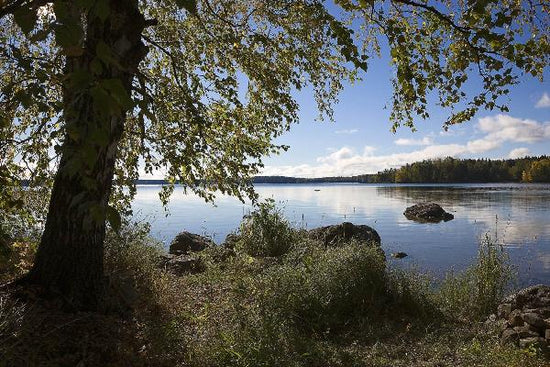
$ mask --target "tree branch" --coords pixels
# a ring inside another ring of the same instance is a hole
[[[34,0],[30,1],[24,0],[16,0],[11,3],[6,5],[0,9],[0,19],[7,15],[12,14],[18,10],[24,7],[31,8],[37,8],[45,5],[51,2],[51,0]]]

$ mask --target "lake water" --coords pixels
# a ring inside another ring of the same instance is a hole
[[[402,185],[392,184],[257,184],[256,189],[261,198],[273,198],[282,207],[287,218],[296,226],[310,228],[349,221],[355,224],[365,224],[374,228],[381,236],[383,249],[388,253],[399,251],[406,252],[409,256],[401,260],[389,260],[399,266],[414,266],[437,276],[450,268],[461,269],[468,265],[475,257],[480,238],[488,233],[506,247],[519,273],[519,285],[550,283],[550,185],[539,184],[443,184]],[[150,185],[139,185],[133,206],[135,218],[149,221],[152,225],[152,235],[168,245],[172,238],[182,230],[210,236],[217,243],[223,242],[226,235],[237,228],[244,214],[250,212],[251,206],[231,197],[218,196],[215,207],[194,195],[184,195],[178,187],[170,200],[168,217],[158,198],[160,186]],[[402,213],[406,207],[424,201],[436,202],[455,216],[454,220],[433,224],[421,224],[407,220]]]

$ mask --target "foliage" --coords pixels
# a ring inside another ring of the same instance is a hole
[[[548,165],[546,155],[537,157],[527,157],[515,159],[496,160],[488,159],[460,159],[449,157],[442,159],[425,160],[405,165],[399,168],[387,169],[374,174],[368,174],[349,177],[299,178],[275,176],[260,176],[253,180],[258,183],[292,183],[315,182],[331,182],[390,183],[446,183],[469,182],[530,182],[534,180],[529,176],[533,166],[535,167],[536,175],[538,182],[550,182],[550,178],[545,170]]]
[[[47,194],[47,190],[31,189],[21,189],[13,192],[13,200],[19,202],[18,208],[12,208],[4,210],[0,210],[0,284],[14,279],[26,273],[32,266],[39,238],[44,225],[48,198]]]
[[[284,149],[271,141],[298,120],[298,106],[291,91],[311,87],[321,115],[331,117],[334,104],[345,80],[354,81],[373,56],[381,52],[381,44],[388,44],[393,70],[392,123],[412,126],[414,116],[428,117],[427,102],[432,91],[438,92],[440,105],[459,108],[447,119],[447,124],[468,120],[479,108],[507,110],[499,101],[522,72],[542,77],[549,55],[548,26],[548,6],[543,2],[526,4],[515,1],[438,1],[432,4],[407,0],[391,2],[338,0],[334,8],[316,0],[286,1],[190,1],[140,2],[140,10],[151,22],[146,23],[143,38],[150,51],[134,73],[130,92],[125,91],[117,76],[106,76],[105,70],[120,68],[115,53],[104,40],[88,40],[87,24],[109,21],[115,10],[110,0],[67,2],[59,1],[3,2],[0,8],[0,24],[3,30],[0,36],[0,134],[2,205],[9,202],[11,188],[16,187],[21,178],[28,178],[33,186],[49,182],[65,142],[87,136],[97,144],[109,139],[108,132],[90,125],[83,129],[67,125],[63,111],[69,104],[60,103],[64,88],[72,92],[89,93],[101,119],[128,110],[117,162],[114,201],[127,194],[134,194],[133,180],[139,177],[140,162],[144,163],[146,172],[163,169],[169,182],[180,182],[210,200],[214,189],[240,196],[245,192],[253,196],[248,180],[260,169],[262,156]],[[94,145],[84,145],[73,163],[75,172],[93,163],[96,153]],[[467,97],[461,89],[471,78],[471,68],[479,73],[472,83],[480,92]],[[75,70],[63,68],[67,60],[86,60],[85,67]],[[162,199],[167,200],[170,189],[168,185]],[[88,41],[98,45],[90,50]]]
[[[63,313],[47,305],[13,303],[9,295],[0,295],[0,354],[7,365],[71,365],[82,361],[88,365],[173,366],[178,365],[225,366],[387,366],[436,365],[448,367],[491,366],[543,367],[548,363],[542,356],[500,344],[497,331],[462,319],[462,315],[483,309],[489,304],[483,298],[473,297],[466,301],[448,296],[450,287],[462,287],[458,282],[450,283],[439,290],[432,287],[429,278],[418,273],[387,268],[381,251],[354,242],[326,250],[322,244],[305,237],[298,238],[288,252],[273,262],[239,253],[219,258],[219,248],[201,254],[208,265],[204,273],[175,277],[158,270],[158,251],[148,237],[146,225],[127,223],[118,234],[109,231],[105,262],[109,278],[118,280],[134,278],[138,297],[128,318],[90,313]],[[474,284],[494,284],[488,290],[504,285],[495,276],[500,253],[491,253],[486,242],[472,268],[484,270],[467,271]],[[462,314],[449,311],[467,308]]]
[[[496,308],[504,296],[513,277],[513,269],[508,256],[502,245],[495,242],[487,233],[479,245],[477,261],[470,266],[465,272],[458,274],[448,273],[440,287],[438,295],[443,311],[450,315],[455,315],[470,320],[482,320],[491,313],[495,312]]]
[[[256,210],[247,215],[241,224],[236,245],[237,249],[251,256],[258,257],[275,257],[283,255],[288,252],[293,245],[297,237],[296,230],[293,229],[288,221],[284,216],[281,209],[277,208],[273,200],[266,200],[265,202],[259,203]]]
[[[546,158],[532,162],[528,168],[522,172],[522,180],[526,182],[550,182],[550,158]]]
[[[0,4],[0,209],[18,207],[12,196],[25,178],[31,187],[46,187],[54,181],[50,212],[32,270],[26,278],[27,282],[58,289],[82,309],[98,307],[102,275],[101,262],[106,220],[116,229],[121,225],[120,211],[129,210],[128,200],[135,194],[135,181],[141,174],[161,170],[170,184],[177,183],[211,201],[215,192],[255,198],[250,178],[262,168],[262,158],[286,148],[273,140],[298,121],[298,105],[293,92],[309,87],[322,117],[332,118],[332,108],[345,82],[355,82],[361,70],[367,71],[369,57],[380,52],[380,44],[387,44],[394,73],[391,121],[395,130],[401,123],[413,127],[414,117],[428,118],[428,96],[436,94],[442,107],[457,107],[444,126],[469,120],[480,108],[507,110],[500,100],[524,72],[541,79],[549,60],[549,12],[546,3],[506,1],[438,1],[434,4],[412,0],[359,2],[338,0],[332,7],[319,0],[277,1],[220,0],[166,1],[161,2],[129,0],[30,1],[8,0]],[[474,95],[468,97],[461,88],[469,79],[471,68],[478,72],[471,84],[481,84]],[[165,204],[174,186],[166,185],[160,196]],[[88,246],[88,251],[71,251],[79,246]]]
[[[397,169],[387,170],[377,176],[389,176],[390,182],[403,183],[435,182],[439,183],[458,182],[515,182],[526,181],[524,172],[534,165],[537,167],[548,159],[544,156],[539,157],[528,157],[517,159],[498,160],[480,159],[458,159],[450,158],[431,160],[427,160],[406,165]],[[544,180],[541,175],[540,181]]]
[[[110,286],[116,290],[121,290],[120,286],[126,286],[131,287],[131,290],[142,294],[142,299],[147,294],[157,293],[159,284],[163,280],[158,267],[160,257],[163,252],[162,244],[149,236],[150,226],[146,223],[133,223],[126,220],[124,224],[119,231],[109,230],[106,236],[104,261],[105,273],[109,280]]]
[[[281,266],[274,266],[265,273],[256,287],[264,289],[260,303],[265,308],[274,308],[268,312],[276,312],[279,318],[285,318],[296,326],[317,333],[325,333],[339,330],[352,320],[372,320],[378,318],[387,300],[386,289],[385,260],[379,248],[354,243],[342,248],[325,249],[317,247],[296,258]]]

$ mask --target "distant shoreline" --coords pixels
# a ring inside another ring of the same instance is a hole
[[[515,159],[503,159],[499,160],[483,159],[457,159],[449,157],[443,159],[427,160],[404,165],[399,168],[391,168],[375,173],[347,176],[335,176],[315,178],[311,178],[284,176],[257,176],[252,179],[252,183],[257,184],[261,183],[280,184],[325,183],[368,183],[429,184],[505,183],[529,183],[533,182],[550,183],[550,158],[544,155],[537,157],[527,157]],[[137,180],[135,184],[142,184],[161,185],[170,183],[164,180]]]

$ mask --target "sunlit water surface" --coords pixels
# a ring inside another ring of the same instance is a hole
[[[373,227],[381,235],[383,248],[387,254],[398,251],[406,252],[409,256],[402,260],[389,260],[400,266],[414,266],[438,276],[450,268],[461,269],[468,265],[475,257],[480,238],[488,233],[506,248],[519,273],[519,285],[550,283],[550,185],[493,184],[419,185],[367,184],[257,184],[256,189],[261,198],[273,198],[279,203],[288,219],[297,227],[311,228],[348,221]],[[167,245],[178,232],[184,230],[209,236],[217,243],[221,243],[226,235],[237,228],[243,215],[251,210],[250,204],[244,204],[232,197],[218,196],[214,206],[193,195],[184,195],[181,189],[176,188],[166,211],[158,199],[159,185],[140,185],[133,206],[135,219],[149,221],[152,226],[152,235]],[[406,207],[424,201],[436,202],[455,216],[455,220],[433,224],[421,224],[407,220],[402,213]]]

